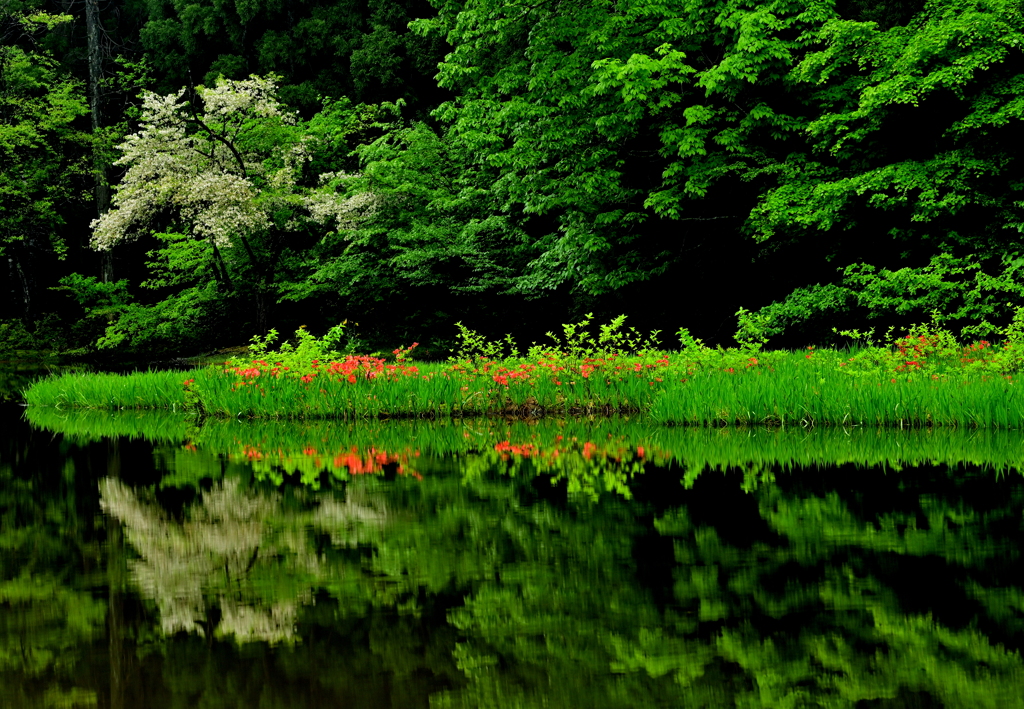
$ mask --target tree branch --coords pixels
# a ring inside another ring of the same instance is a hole
[[[212,138],[217,141],[225,145],[234,157],[241,171],[243,178],[248,179],[247,172],[243,159],[232,143],[212,130],[199,118],[194,106],[189,102],[189,109],[192,116],[192,120]]]

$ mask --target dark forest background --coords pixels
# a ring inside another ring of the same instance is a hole
[[[528,341],[589,311],[603,318],[625,312],[636,327],[673,333],[681,326],[712,344],[730,344],[741,308],[744,322],[783,347],[827,342],[835,329],[903,325],[932,318],[967,335],[988,336],[1007,324],[1024,300],[1024,180],[1019,145],[1024,105],[1023,20],[1020,2],[957,0],[522,0],[0,0],[0,349],[54,349],[68,353],[196,353],[243,343],[266,328],[323,330],[348,319],[354,345],[370,349],[418,341],[438,352],[454,337],[456,320],[490,335],[512,332]],[[217,249],[181,211],[159,212],[106,251],[93,249],[91,221],[118,207],[127,170],[118,147],[146,121],[142,93],[180,94],[191,131],[201,131],[201,86],[273,76],[276,99],[297,117],[279,132],[261,132],[260,154],[272,155],[274,140],[309,150],[295,189],[310,189],[334,174],[346,199],[374,204],[349,221],[321,224],[283,212],[230,247]]]

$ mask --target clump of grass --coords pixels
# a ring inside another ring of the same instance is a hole
[[[181,409],[185,403],[183,381],[185,377],[181,371],[155,370],[127,374],[68,372],[37,380],[23,394],[27,406],[51,406],[61,408],[87,408],[111,410],[134,409]]]
[[[797,354],[771,353],[772,365],[743,371],[703,370],[685,378],[668,381],[649,411],[656,422],[683,425],[830,425],[906,427],[948,426],[1016,428],[1024,424],[1024,403],[1018,395],[1014,376],[972,371],[943,376],[881,370],[849,372],[835,365],[836,353],[818,353],[810,360]]]
[[[484,359],[464,363],[388,364],[381,358],[350,356],[338,362],[314,362],[305,370],[283,369],[276,364],[260,360],[222,370],[210,369],[199,371],[187,384],[187,393],[207,415],[283,418],[370,418],[374,417],[504,415],[533,417],[558,414],[639,412],[650,406],[656,395],[654,370],[668,366],[668,359],[650,365],[624,357],[620,365],[590,358],[576,367],[561,361],[553,354],[535,362],[513,359],[503,361]],[[595,375],[603,365],[608,370]]]
[[[269,353],[267,338],[255,338],[251,357],[189,372],[151,372],[128,375],[69,375],[43,380],[25,392],[28,404],[116,409],[145,408],[185,409],[207,416],[299,419],[318,418],[454,417],[492,415],[527,417],[645,412],[659,423],[706,426],[737,425],[814,425],[1019,427],[1024,421],[1024,405],[1016,394],[1015,373],[1020,369],[1024,344],[1012,340],[999,349],[984,341],[961,347],[947,336],[916,333],[897,340],[893,346],[855,350],[761,351],[759,343],[732,349],[710,349],[681,330],[682,351],[661,350],[654,339],[622,334],[619,318],[593,339],[581,333],[590,320],[567,326],[551,347],[533,346],[522,355],[510,338],[495,344],[462,327],[463,344],[455,357],[444,363],[412,363],[411,354],[416,345],[394,350],[392,358],[338,353],[307,333],[297,333],[300,345]]]

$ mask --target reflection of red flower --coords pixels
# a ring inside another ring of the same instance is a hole
[[[637,455],[639,458],[643,458],[645,454],[645,451],[643,446],[637,446]]]

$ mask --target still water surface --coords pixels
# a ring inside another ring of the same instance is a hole
[[[520,707],[1011,708],[1024,706],[1024,564],[1024,451],[1019,434],[837,431],[682,431],[623,421],[592,422],[305,425],[209,422],[201,426],[170,416],[63,414],[5,406],[0,415],[0,707],[264,707]]]

